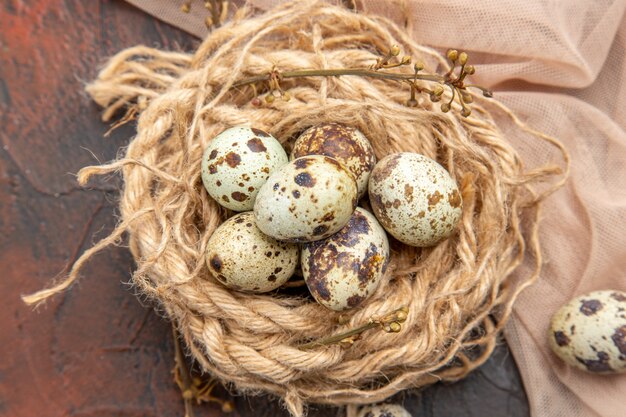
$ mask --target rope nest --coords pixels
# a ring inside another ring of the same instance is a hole
[[[78,175],[83,184],[92,175],[121,171],[125,183],[120,202],[121,221],[113,233],[81,257],[70,274],[70,283],[83,263],[98,250],[118,242],[126,231],[137,266],[132,279],[140,295],[155,299],[183,336],[191,354],[208,373],[246,392],[270,392],[283,398],[292,415],[303,415],[305,403],[356,404],[381,401],[403,389],[419,387],[441,380],[458,380],[487,359],[520,291],[538,277],[541,259],[537,234],[539,201],[563,182],[553,165],[526,171],[521,160],[493,120],[506,119],[527,140],[548,141],[560,148],[559,142],[526,127],[501,104],[477,97],[470,118],[463,118],[456,112],[442,113],[424,95],[416,108],[405,107],[409,92],[397,81],[347,76],[283,80],[281,87],[290,92],[292,100],[254,106],[251,102],[255,95],[251,88],[229,88],[238,80],[279,70],[368,67],[391,45],[399,44],[406,53],[426,63],[426,71],[447,70],[446,60],[435,51],[417,44],[391,21],[320,3],[304,4],[297,2],[254,17],[241,10],[229,24],[212,32],[193,55],[140,47],[130,48],[113,57],[87,91],[105,109],[104,118],[109,120],[124,106],[139,114],[136,135],[121,158],[107,165],[84,168]],[[216,134],[233,125],[249,123],[272,134],[288,147],[300,132],[313,125],[330,121],[345,123],[361,130],[371,141],[378,158],[400,151],[417,152],[439,161],[459,183],[465,207],[456,235],[432,248],[419,249],[393,242],[391,263],[380,287],[363,306],[342,316],[319,305],[309,297],[284,293],[258,295],[231,291],[211,277],[203,257],[211,233],[230,215],[206,194],[200,178],[200,163],[205,146]],[[399,334],[370,329],[348,349],[333,345],[302,351],[297,345],[351,329],[407,305],[408,317]],[[520,264],[529,252],[535,267],[527,276],[510,276]],[[35,295],[36,302],[60,287]]]

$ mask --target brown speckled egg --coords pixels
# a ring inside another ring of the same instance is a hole
[[[271,291],[283,285],[292,275],[298,262],[299,250],[297,245],[283,242],[279,242],[263,234],[256,226],[253,212],[245,212],[233,216],[216,229],[208,242],[206,254],[206,261],[212,275],[227,287],[237,290],[254,292],[259,293]]]
[[[324,155],[334,158],[344,165],[353,175],[357,183],[359,198],[363,196],[367,190],[369,176],[376,163],[376,158],[370,142],[358,129],[337,123],[324,123],[310,128],[300,135],[294,145],[291,155],[291,160],[307,155]]]
[[[358,417],[411,417],[411,415],[405,408],[398,404],[380,404],[378,405],[374,405],[364,406],[359,412]]]
[[[288,162],[288,157],[281,144],[271,135],[259,129],[246,126],[237,126],[228,129],[219,134],[209,143],[205,150],[202,161],[202,181],[210,196],[222,206],[235,211],[247,211],[252,210],[256,196],[260,187],[265,183],[270,174]]]
[[[333,158],[317,155],[312,155],[296,159],[275,172],[261,188],[256,200],[254,211],[258,226],[262,232],[278,240],[294,242],[308,242],[326,238],[341,229],[349,220],[357,204],[357,187],[352,175],[338,162]]]
[[[454,232],[462,213],[462,199],[456,183],[445,169],[435,161],[422,155],[414,153],[396,153],[383,158],[374,168],[369,181],[369,194],[373,212],[386,230],[397,239],[407,245],[421,247],[431,246],[450,236]]]
[[[554,353],[568,364],[584,371],[603,374],[610,373],[626,373],[626,292],[611,290],[597,291],[575,298],[559,309],[552,319],[549,334],[549,343]]]
[[[349,221],[340,231],[325,239],[303,245],[301,256],[301,263],[304,279],[312,295],[319,303],[332,310],[340,311],[356,307],[362,303],[378,286],[387,266],[389,258],[389,244],[385,231],[372,214],[359,207],[355,211]]]

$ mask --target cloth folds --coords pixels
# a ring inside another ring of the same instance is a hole
[[[381,14],[404,26],[409,34],[420,43],[443,50],[454,48],[468,51],[477,70],[473,81],[495,90],[496,97],[532,127],[559,138],[571,153],[572,167],[570,182],[545,202],[540,236],[546,260],[540,281],[521,294],[514,308],[514,314],[505,331],[508,342],[518,364],[530,402],[531,412],[534,417],[581,416],[623,417],[626,412],[626,374],[615,376],[590,375],[566,366],[551,353],[546,339],[552,313],[571,298],[593,290],[606,289],[626,290],[626,110],[626,0],[583,0],[572,2],[502,0],[497,2],[484,0],[362,0],[356,2],[358,12]],[[200,0],[193,1],[191,13],[183,13],[178,2],[167,0],[126,0],[136,6],[198,37],[202,37],[208,32],[203,22],[208,13]],[[529,147],[519,138],[510,138],[529,168],[558,158],[550,148]],[[268,9],[282,0],[253,0],[248,3],[261,10]],[[527,273],[533,260],[527,260],[517,273]]]

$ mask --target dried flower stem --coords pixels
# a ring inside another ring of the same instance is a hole
[[[290,96],[288,92],[284,92],[280,86],[282,80],[290,78],[345,76],[358,76],[399,81],[410,85],[410,98],[405,104],[410,107],[416,107],[418,103],[415,96],[417,92],[424,92],[429,93],[432,102],[440,102],[443,91],[442,85],[449,87],[451,91],[451,97],[449,101],[441,105],[441,111],[446,112],[451,110],[455,97],[460,103],[462,116],[467,117],[471,114],[471,109],[466,105],[474,101],[467,91],[467,87],[480,89],[484,97],[492,97],[492,92],[486,88],[472,84],[467,85],[463,83],[467,76],[475,73],[475,67],[467,64],[469,58],[467,53],[454,50],[448,50],[447,57],[452,63],[450,68],[444,75],[419,73],[425,66],[420,62],[413,65],[414,73],[405,73],[382,71],[381,70],[409,65],[413,59],[409,56],[404,56],[400,59],[396,59],[401,53],[399,45],[394,45],[369,68],[310,69],[306,69],[280,72],[274,68],[267,74],[254,76],[235,82],[231,88],[235,88],[252,85],[256,92],[256,84],[268,82],[269,92],[264,98],[267,104],[272,104],[277,96],[288,102]],[[438,84],[433,90],[419,86],[418,81],[434,82]],[[255,106],[261,105],[260,99],[256,97],[252,100]],[[458,75],[454,74],[457,64],[457,60],[460,65]]]
[[[194,417],[193,406],[193,399],[198,404],[205,402],[215,402],[221,405],[223,412],[228,413],[233,411],[234,407],[231,401],[221,399],[211,395],[212,391],[217,384],[217,380],[211,379],[204,381],[197,377],[193,377],[187,367],[180,342],[179,336],[174,326],[172,326],[172,331],[175,349],[175,366],[173,370],[174,376],[174,380],[181,390],[185,409],[185,417]]]
[[[192,392],[192,381],[190,373],[185,365],[185,361],[180,344],[179,338],[174,326],[172,326],[172,330],[175,350],[175,358],[174,379],[181,391],[184,403],[185,411],[185,417],[194,417],[192,402],[193,395]]]
[[[408,308],[404,306],[378,319],[372,318],[365,324],[336,335],[310,342],[299,346],[299,349],[306,350],[321,346],[327,346],[333,344],[340,343],[350,345],[365,331],[378,327],[389,333],[398,333],[401,329],[401,323],[407,320]]]
[[[216,27],[220,26],[221,22],[220,17],[220,13],[219,6],[217,0],[208,0],[208,4],[210,11],[211,15],[211,19],[212,25]]]
[[[394,73],[360,68],[347,68],[343,69],[315,69],[299,70],[280,72],[280,79],[293,78],[312,77],[319,76],[323,77],[334,76],[351,75],[402,81],[417,79],[438,82],[446,82],[442,76],[435,74],[418,74],[417,77],[413,74]],[[234,88],[265,81],[270,81],[272,74],[265,74],[244,79],[233,84]]]

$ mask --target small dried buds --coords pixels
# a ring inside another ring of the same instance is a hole
[[[266,94],[265,97],[265,103],[270,104],[274,103],[275,99],[278,98],[282,99],[284,101],[288,101],[292,98],[290,93],[288,92],[283,91],[282,89],[277,89],[279,90],[273,90]],[[253,105],[257,106],[261,104],[263,104],[259,101],[255,101],[256,97],[252,102]]]
[[[204,7],[210,12],[210,16],[207,16],[205,20],[205,25],[209,28],[221,26],[228,18],[229,6],[229,0],[208,0],[204,2]]]
[[[291,93],[283,91],[280,85],[282,78],[281,74],[274,68],[270,73],[270,77],[268,81],[269,85],[269,91],[265,97],[265,101],[268,105],[274,102],[276,98],[280,98],[285,101],[289,101],[291,98]],[[256,87],[253,88],[256,95]]]
[[[429,91],[430,97],[431,102],[439,102],[444,92],[444,89],[442,85],[438,85],[431,91]]]
[[[480,89],[485,97],[492,97],[493,95],[491,91],[483,87],[476,85],[464,83],[466,77],[475,73],[475,66],[467,64],[469,60],[469,55],[465,52],[459,52],[453,48],[447,51],[446,56],[452,64],[448,72],[445,74],[441,83],[451,89],[451,97],[449,101],[441,105],[441,111],[445,112],[449,112],[452,108],[455,98],[457,98],[461,108],[461,115],[467,118],[471,113],[471,109],[467,106],[474,101],[473,97],[467,89],[468,87]],[[444,90],[441,85],[431,95],[431,101],[436,102],[440,100]],[[460,66],[459,72],[455,76],[455,71],[457,67],[457,62]]]
[[[402,325],[406,320],[408,316],[408,308],[405,306],[385,316],[378,320],[375,320],[375,322],[379,323],[383,330],[389,333],[397,333],[401,331]]]
[[[375,71],[381,69],[387,69],[401,66],[410,64],[413,59],[409,56],[403,56],[399,61],[395,62],[389,62],[394,58],[399,56],[401,51],[399,45],[393,45],[389,50],[386,55],[382,57],[377,59],[376,63],[370,68]]]
[[[447,51],[446,56],[452,64],[448,72],[445,74],[441,83],[449,87],[451,91],[451,98],[448,102],[441,105],[442,112],[449,112],[452,108],[453,103],[455,98],[458,97],[459,104],[461,105],[461,116],[468,117],[471,113],[471,109],[467,106],[474,101],[473,97],[467,88],[476,88],[482,91],[484,97],[492,97],[493,93],[489,90],[483,87],[476,85],[464,83],[466,76],[475,74],[476,68],[472,65],[468,65],[469,55],[465,52],[459,52],[453,48]],[[430,94],[431,101],[436,102],[440,100],[444,90],[440,85]],[[458,62],[460,69],[456,76],[454,73]]]
[[[458,60],[459,58],[459,62],[461,65],[465,65],[467,63],[468,57],[467,53],[463,52],[462,51],[459,55]]]
[[[453,49],[449,49],[451,50],[448,50],[446,55],[449,60],[453,62],[457,60],[458,58],[458,51]]]

